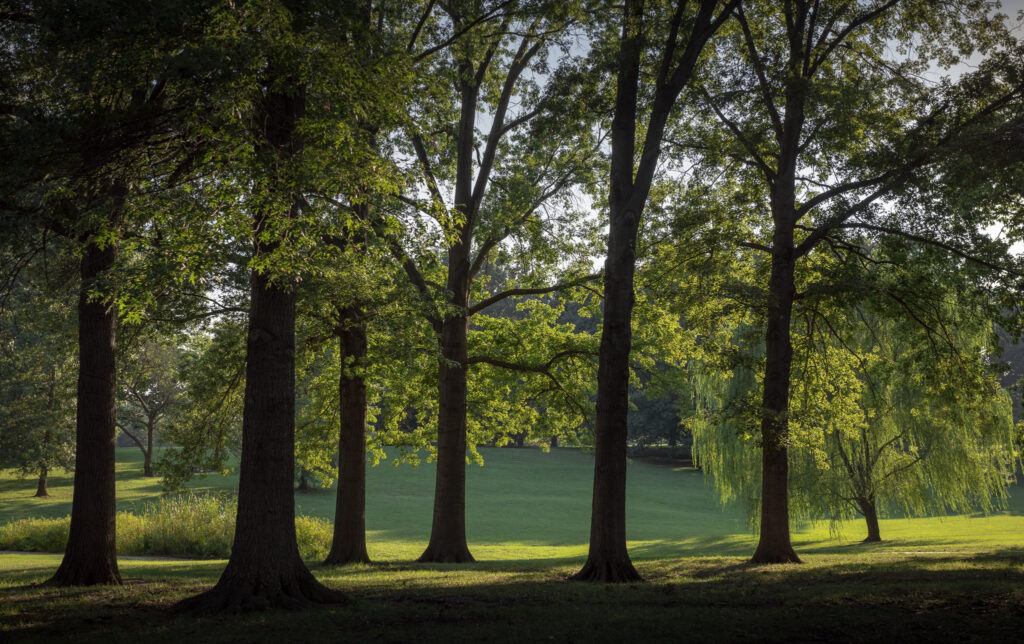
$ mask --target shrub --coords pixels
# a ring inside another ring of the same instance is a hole
[[[205,494],[188,493],[162,498],[143,507],[140,513],[118,512],[116,519],[118,554],[191,557],[196,558],[225,558],[229,556],[233,537],[237,503],[233,497],[223,494]],[[71,517],[53,519],[24,519],[0,525],[0,549],[42,552],[63,552],[66,546]],[[297,539],[301,557],[308,559],[324,559],[329,551],[333,532],[330,523],[322,519],[301,516],[296,518]]]
[[[325,519],[303,516],[297,516],[296,521],[296,532],[299,552],[303,559],[313,559],[322,561],[326,558],[330,550],[333,536],[333,526]]]

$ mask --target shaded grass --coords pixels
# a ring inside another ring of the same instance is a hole
[[[382,564],[331,569],[310,563],[319,579],[350,594],[352,603],[309,612],[206,617],[176,616],[167,609],[175,602],[214,584],[225,561],[146,561],[120,558],[124,587],[62,589],[39,586],[58,567],[59,555],[0,554],[0,641],[164,642],[199,641],[646,641],[1018,641],[1024,625],[1024,496],[1017,489],[1007,512],[988,517],[940,517],[882,521],[883,544],[860,545],[862,525],[851,522],[843,539],[833,538],[824,524],[800,530],[793,536],[805,566],[752,566],[746,563],[755,541],[736,514],[721,509],[697,472],[635,462],[628,468],[630,550],[648,583],[613,586],[566,583],[585,557],[593,462],[591,456],[570,450],[540,451],[484,449],[486,468],[469,467],[468,508],[470,545],[481,564],[454,566],[412,564],[429,535],[433,466],[392,468],[389,463],[369,471],[367,514],[370,554]],[[0,521],[21,516],[64,516],[70,508],[70,478],[63,497],[33,501],[34,481],[0,477]],[[136,511],[159,493],[159,482],[141,479],[141,463],[131,450],[119,450],[119,508]],[[297,512],[331,520],[335,506],[332,489],[297,495]],[[233,490],[235,477],[215,475],[192,482],[195,489]]]
[[[737,557],[645,560],[638,566],[648,583],[611,586],[564,582],[576,564],[570,560],[542,566],[498,561],[467,566],[432,566],[396,563],[335,569],[313,568],[319,579],[350,594],[351,603],[310,612],[273,611],[255,615],[201,617],[173,615],[168,609],[174,602],[211,585],[224,562],[121,561],[122,574],[129,580],[125,587],[60,589],[28,585],[44,580],[60,558],[50,555],[3,555],[0,560],[0,636],[6,642],[59,640],[73,635],[75,642],[144,640],[148,642],[201,641],[598,641],[922,641],[1017,641],[1024,619],[1024,563],[1019,556],[1000,552],[976,552],[968,556],[956,554],[916,556],[875,553],[855,555],[812,555],[805,566],[752,566]]]

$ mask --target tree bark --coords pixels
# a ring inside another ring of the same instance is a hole
[[[588,559],[584,566],[572,579],[584,581],[619,582],[637,581],[641,579],[631,561],[627,550],[625,529],[626,451],[628,404],[629,360],[631,345],[631,315],[634,302],[633,281],[635,262],[635,242],[639,220],[639,212],[623,208],[613,193],[608,255],[604,278],[605,302],[599,360],[595,441],[595,463],[591,529]]]
[[[625,526],[626,452],[628,406],[629,357],[631,350],[631,317],[634,301],[635,241],[647,192],[642,185],[638,192],[633,181],[639,67],[642,45],[643,1],[627,0],[624,5],[618,67],[616,103],[612,126],[612,154],[610,174],[608,254],[605,262],[603,323],[600,343],[595,433],[595,464],[589,549],[586,564],[570,579],[579,581],[622,582],[641,580],[627,552]],[[631,198],[642,195],[637,207]]]
[[[318,583],[302,561],[296,541],[294,509],[295,319],[295,292],[291,284],[271,283],[268,275],[253,270],[251,277],[251,298],[247,344],[246,383],[243,412],[242,445],[236,526],[230,559],[217,584],[209,591],[179,603],[178,610],[206,612],[261,610],[274,607],[295,608],[343,601],[345,596]],[[300,149],[295,125],[304,112],[305,93],[294,84],[290,93],[268,88],[262,107],[265,146],[259,151],[272,153],[279,159],[287,159]],[[278,243],[260,239],[268,216],[296,216],[297,200],[292,200],[291,212],[264,214],[254,224],[257,255],[272,252]],[[269,189],[292,192],[294,187],[273,186]]]
[[[443,359],[439,364],[439,399],[437,461],[432,529],[428,546],[417,561],[437,563],[465,563],[474,561],[467,544],[465,510],[466,478],[467,348],[468,318],[464,316],[446,318],[442,325],[442,341]]]
[[[366,546],[365,517],[366,427],[367,409],[366,384],[363,372],[367,349],[366,325],[357,308],[347,308],[342,314],[338,330],[341,371],[339,382],[340,429],[339,436],[339,468],[334,533],[331,550],[324,563],[330,565],[370,562]]]
[[[37,489],[34,497],[47,497],[49,496],[47,488],[47,483],[48,469],[45,465],[40,468],[40,472],[37,484]]]
[[[862,541],[866,543],[881,542],[880,531],[876,503],[874,498],[862,497],[857,500],[858,507],[865,519],[867,528],[867,537]]]
[[[751,561],[755,563],[800,563],[799,559],[791,545],[788,508],[788,420],[792,357],[793,352],[790,331],[792,308],[795,294],[794,271],[795,264],[791,207],[792,200],[783,198],[773,206],[776,210],[776,228],[773,238],[772,268],[769,287],[766,327],[766,356],[762,403],[762,476],[761,521],[759,542]]]
[[[82,280],[78,306],[79,348],[79,373],[77,391],[76,436],[76,462],[69,538],[62,563],[48,583],[61,586],[107,584],[120,584],[115,545],[115,406],[116,402],[115,355],[116,309],[100,300],[91,299],[89,292],[113,265],[117,256],[117,247],[112,243],[101,249],[96,243],[89,243],[85,248],[80,268]]]
[[[147,425],[147,445],[144,451],[144,477],[153,477],[152,461],[154,438],[154,426],[153,419],[150,419]]]

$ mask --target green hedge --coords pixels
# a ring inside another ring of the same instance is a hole
[[[229,556],[233,536],[237,503],[230,496],[188,493],[161,499],[144,507],[141,513],[119,512],[116,518],[117,553],[125,555],[148,555],[202,558],[225,558]],[[0,525],[0,549],[42,552],[63,552],[67,541],[70,517],[53,519],[24,519]],[[323,519],[301,516],[296,518],[296,530],[300,555],[306,559],[324,559],[329,551],[333,532],[331,524]]]

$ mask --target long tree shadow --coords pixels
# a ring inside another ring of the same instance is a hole
[[[735,558],[702,558],[641,562],[648,584],[609,585],[564,582],[558,569],[501,569],[500,561],[452,571],[403,564],[329,575],[326,568],[316,570],[330,585],[344,589],[355,601],[311,613],[277,611],[255,615],[183,617],[171,614],[167,606],[215,580],[216,572],[203,569],[195,579],[193,566],[133,564],[127,573],[144,581],[130,587],[91,589],[7,588],[0,590],[5,612],[0,619],[4,641],[48,641],[74,633],[77,641],[118,641],[141,638],[148,642],[213,641],[471,641],[729,641],[922,640],[949,641],[967,636],[983,641],[1015,641],[1024,623],[1018,591],[1024,581],[1019,553],[998,551],[973,557],[951,556],[908,557],[900,559],[812,562],[802,566],[755,566]],[[419,583],[410,583],[395,572],[420,574]]]

